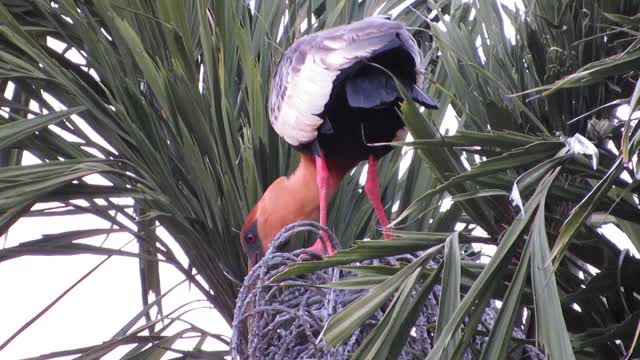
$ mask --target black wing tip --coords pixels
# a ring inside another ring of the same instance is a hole
[[[420,89],[414,85],[410,91],[410,95],[413,100],[426,108],[431,109],[439,109],[437,101],[431,97],[427,95]]]

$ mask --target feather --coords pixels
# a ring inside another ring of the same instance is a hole
[[[434,99],[427,95],[419,88],[414,84],[410,89],[409,95],[413,100],[426,108],[434,109],[438,109],[438,104]]]
[[[336,81],[355,71],[370,58],[391,49],[399,48],[413,58],[416,78],[409,81],[421,87],[423,79],[422,58],[414,39],[407,31],[404,25],[377,15],[352,24],[334,28],[303,37],[295,42],[284,54],[271,81],[271,90],[269,102],[269,112],[271,123],[277,133],[293,146],[309,143],[317,136],[319,127],[323,124],[323,119],[319,117],[330,98],[332,89]],[[387,83],[391,79],[376,76],[372,79],[357,79],[347,83],[355,103],[368,107],[375,103],[385,102],[391,97],[397,98],[397,90],[391,90]],[[364,89],[373,83],[385,84],[377,89],[372,99],[364,96]]]
[[[384,104],[388,104],[398,99],[400,94],[393,80],[388,74],[378,71],[378,72],[364,76],[348,79],[345,84],[347,99],[350,106],[361,108],[374,108]]]
[[[375,69],[376,71],[363,76],[353,77],[345,81],[345,86],[347,98],[350,106],[361,108],[374,108],[392,103],[401,100],[401,95],[395,82],[390,75],[380,69]],[[412,100],[427,108],[438,108],[436,101],[425,94],[414,84],[403,84],[408,91],[408,95],[412,98]]]

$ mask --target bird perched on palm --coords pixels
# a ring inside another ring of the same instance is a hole
[[[402,99],[394,78],[399,81],[413,100],[427,108],[437,108],[436,102],[421,91],[424,78],[422,57],[415,41],[402,23],[391,21],[388,17],[376,16],[300,38],[285,52],[272,79],[268,108],[272,127],[289,144],[301,152],[299,165],[290,176],[275,179],[248,215],[241,230],[241,243],[248,257],[250,269],[263,256],[275,235],[286,225],[296,221],[319,218],[321,225],[327,226],[327,209],[330,198],[347,172],[364,160],[368,160],[368,169],[365,191],[383,228],[388,230],[389,222],[381,202],[377,170],[378,159],[390,152],[391,146],[371,146],[372,143],[387,143],[407,133],[397,109]],[[336,251],[326,237],[322,237],[309,249],[332,255]],[[390,237],[385,230],[385,238]]]

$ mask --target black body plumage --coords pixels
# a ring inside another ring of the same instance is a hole
[[[398,110],[402,97],[395,82],[390,73],[404,86],[412,100],[426,108],[437,108],[437,104],[415,86],[416,75],[414,58],[399,42],[396,47],[383,49],[365,62],[358,63],[343,71],[334,81],[330,97],[323,112],[319,115],[324,121],[319,129],[318,138],[313,142],[298,147],[304,151],[318,152],[318,145],[327,158],[338,157],[348,160],[362,161],[372,154],[378,158],[383,156],[391,150],[392,146],[371,144],[391,142],[399,130],[405,127]]]
[[[390,142],[404,125],[398,112],[402,99],[396,79],[414,101],[428,108],[437,108],[436,102],[420,90],[424,80],[424,67],[420,50],[405,25],[381,16],[374,16],[351,24],[325,30],[302,37],[289,47],[281,59],[272,78],[268,109],[272,126],[279,135],[293,147],[316,154],[322,152],[325,156],[358,161],[366,159],[372,154],[379,158],[391,150],[391,146],[371,146],[375,143]]]

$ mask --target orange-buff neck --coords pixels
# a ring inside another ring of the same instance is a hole
[[[277,178],[269,187],[249,215],[248,219],[252,218],[256,221],[262,244],[263,252],[267,250],[274,236],[288,224],[302,220],[317,220],[319,216],[320,204],[315,157],[311,155],[302,153],[298,166],[290,176]],[[355,166],[358,162],[331,159],[327,159],[329,174],[329,197],[335,192],[345,174]]]

